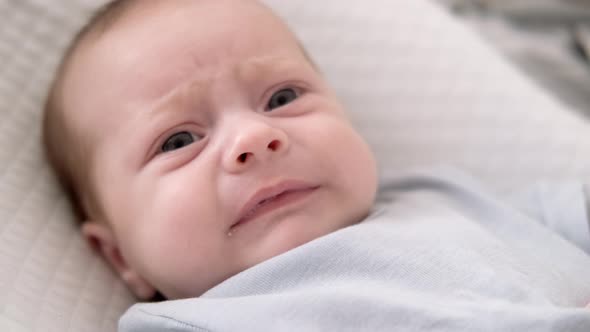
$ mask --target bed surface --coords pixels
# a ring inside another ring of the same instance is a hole
[[[565,178],[590,179],[590,128],[585,120],[550,97],[440,7],[425,0],[399,1],[375,0],[330,0],[311,3],[305,0],[266,0],[291,24],[346,104],[355,123],[374,148],[382,169],[392,171],[439,163],[453,163],[479,177],[500,193],[541,178],[561,179]],[[100,0],[61,0],[57,6],[54,0],[0,0],[0,163],[0,324],[0,332],[35,331],[114,331],[118,317],[133,301],[126,289],[103,263],[89,251],[74,225],[69,207],[43,159],[40,146],[40,107],[60,55],[68,40]]]

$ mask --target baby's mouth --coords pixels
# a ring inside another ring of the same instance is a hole
[[[231,226],[230,231],[258,217],[277,209],[296,202],[306,197],[318,188],[319,186],[308,185],[300,182],[289,181],[287,182],[283,182],[278,185],[260,190],[244,205],[238,221]]]
[[[241,218],[240,221],[249,219],[250,218],[255,215],[258,210],[266,204],[274,201],[278,198],[283,196],[289,193],[290,192],[284,192],[275,196],[264,199],[261,201]]]

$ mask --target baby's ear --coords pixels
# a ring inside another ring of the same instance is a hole
[[[133,268],[129,266],[124,258],[121,254],[119,247],[113,232],[109,226],[105,222],[87,221],[82,224],[82,234],[93,250],[102,256],[127,285],[129,289],[133,292],[139,300],[146,301],[154,297],[156,293],[156,289],[136,272]]]

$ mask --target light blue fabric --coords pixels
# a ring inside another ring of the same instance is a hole
[[[573,181],[564,181],[556,185],[555,183],[541,182],[537,183],[529,188],[511,195],[509,199],[517,208],[526,213],[532,218],[539,221],[560,234],[565,238],[578,246],[588,253],[590,253],[590,223],[586,223],[587,217],[587,211],[586,207],[588,202],[588,185]]]
[[[120,331],[129,332],[174,331],[555,331],[590,332],[590,309],[583,308],[590,300],[590,256],[582,250],[590,241],[583,185],[572,184],[557,185],[547,192],[555,197],[568,197],[572,199],[543,199],[537,210],[529,203],[521,211],[509,198],[499,199],[488,194],[469,178],[449,169],[438,169],[385,180],[374,212],[364,222],[327,235],[251,268],[223,282],[199,298],[135,305],[120,319]],[[538,212],[567,210],[568,220],[562,228],[554,218],[564,214]],[[568,234],[577,234],[574,242],[568,241]],[[531,217],[540,215],[545,219],[538,221]]]

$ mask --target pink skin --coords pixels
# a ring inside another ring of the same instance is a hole
[[[157,289],[170,299],[198,296],[226,279],[250,267],[321,236],[358,222],[368,214],[376,192],[376,164],[368,146],[350,124],[341,105],[322,77],[307,60],[290,31],[264,7],[253,1],[235,0],[205,0],[201,1],[155,1],[130,13],[103,35],[84,44],[74,57],[64,82],[64,100],[70,121],[91,139],[94,148],[92,176],[105,214],[87,221],[82,231],[140,299],[148,299]],[[162,146],[173,135],[180,132],[191,132],[196,142],[169,152],[161,152]],[[285,88],[293,89],[298,96],[288,104],[271,109],[268,105],[272,95]],[[260,200],[273,197],[277,199],[253,209]],[[235,224],[247,215],[247,222]]]

